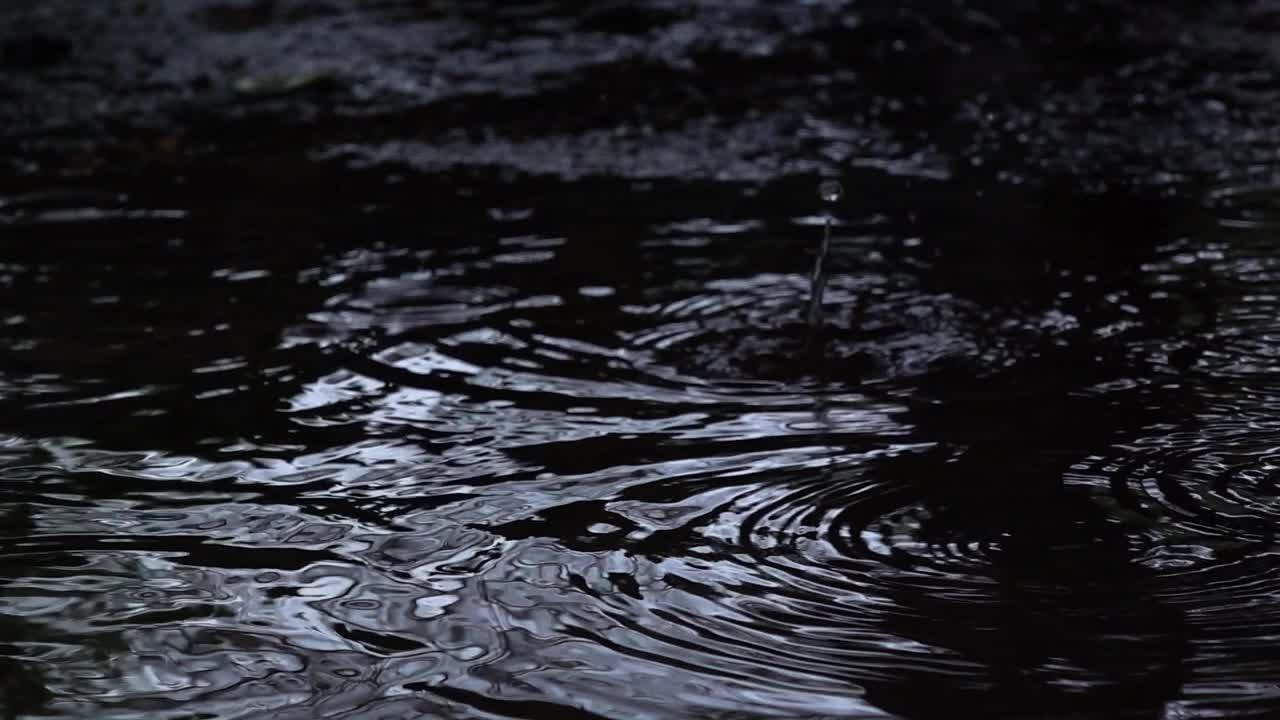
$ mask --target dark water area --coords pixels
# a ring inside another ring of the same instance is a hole
[[[0,718],[723,718],[1271,718],[1280,713],[1280,416],[1280,6],[1264,2],[447,2],[94,2],[12,0],[0,8]],[[830,221],[822,307],[810,312],[811,272]],[[819,196],[823,181],[843,185],[835,203]]]

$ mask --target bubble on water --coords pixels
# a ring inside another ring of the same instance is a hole
[[[843,196],[843,187],[838,181],[829,179],[821,182],[819,186],[819,196],[825,203],[835,203],[841,200]]]

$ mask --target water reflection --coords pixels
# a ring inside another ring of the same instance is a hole
[[[0,473],[8,521],[5,642],[22,698],[61,715],[180,717],[195,708],[221,717],[414,714],[595,717],[868,716],[940,717],[961,704],[1007,714],[1112,712],[1153,719],[1175,708],[1216,708],[1230,682],[1257,682],[1241,615],[1271,578],[1268,346],[1269,245],[1258,227],[1221,229],[1189,206],[1119,197],[1129,221],[1108,227],[1109,201],[1084,197],[1047,208],[1033,193],[993,199],[1009,219],[996,233],[978,203],[959,208],[946,184],[919,188],[913,212],[850,206],[835,218],[822,354],[802,355],[813,219],[792,211],[617,224],[489,213],[482,238],[368,232],[401,227],[393,213],[343,216],[309,255],[261,250],[250,222],[243,238],[193,248],[186,239],[203,220],[133,216],[69,225],[61,214],[21,225],[31,243],[6,265],[5,456]],[[1219,657],[1224,641],[1242,651],[1238,663]],[[97,254],[60,256],[49,245]],[[1035,244],[1002,253],[1010,238]]]
[[[1268,4],[916,2],[468,3],[326,0],[120,4],[21,0],[0,11],[0,708],[11,717],[560,718],[954,717],[1270,717],[1274,714],[1277,326],[1274,25]],[[825,288],[808,277],[824,225],[831,231]],[[835,208],[814,197],[820,178],[840,179],[848,194]],[[807,298],[823,294],[821,333],[813,336]],[[1198,198],[1196,183],[1249,178]]]

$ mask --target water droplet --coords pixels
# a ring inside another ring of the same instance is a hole
[[[836,203],[843,197],[843,187],[837,180],[823,180],[819,187],[819,195],[822,200],[827,203]]]

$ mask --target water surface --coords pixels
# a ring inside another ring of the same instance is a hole
[[[55,37],[6,46],[8,123],[0,215],[0,702],[10,717],[193,718],[600,718],[1269,717],[1275,706],[1277,446],[1280,191],[1265,162],[1277,147],[1261,129],[1272,88],[1254,71],[1275,18],[1264,10],[1137,10],[1096,2],[1111,25],[1061,11],[1059,30],[1031,54],[1024,15],[989,3],[957,4],[955,15],[863,5],[646,4],[587,13],[553,4],[489,11],[389,2],[365,10],[300,3],[139,9],[107,35],[59,54]],[[90,119],[82,64],[101,56],[138,85]],[[831,217],[820,330],[810,330],[811,269]],[[318,63],[341,56],[343,72],[263,70],[291,53]],[[726,79],[746,65],[760,81],[730,93]],[[16,4],[25,28],[51,22],[30,3]],[[820,179],[839,178],[844,197],[824,204]],[[1167,92],[1140,103],[1133,91],[1159,80]],[[186,56],[165,48],[177,37],[204,50]]]

